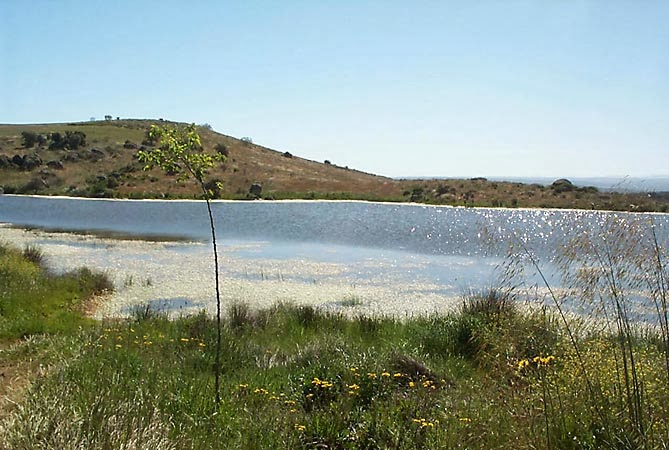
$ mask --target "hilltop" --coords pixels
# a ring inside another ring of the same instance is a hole
[[[305,159],[286,151],[280,151],[257,145],[249,138],[240,139],[219,133],[205,125],[198,127],[204,151],[227,154],[227,162],[210,173],[210,181],[222,181],[222,190],[215,192],[217,198],[242,199],[251,198],[280,199],[291,198],[314,199],[355,199],[421,202],[435,204],[505,207],[542,207],[652,211],[668,211],[669,196],[665,194],[623,193],[600,192],[594,187],[577,187],[567,180],[557,180],[549,185],[494,181],[478,178],[458,180],[398,180],[339,166],[328,161],[318,162]],[[128,119],[96,121],[61,124],[0,125],[0,188],[5,193],[127,198],[193,198],[198,196],[198,188],[190,182],[183,183],[156,170],[145,172],[136,157],[137,150],[153,145],[146,139],[146,132],[151,125],[175,124],[169,121]]]

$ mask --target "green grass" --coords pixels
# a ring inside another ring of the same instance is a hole
[[[58,276],[48,273],[43,266],[43,255],[37,247],[28,247],[22,251],[0,244],[0,339],[20,338],[29,335],[43,333],[70,333],[79,328],[94,323],[82,314],[85,303],[92,295],[112,288],[105,275],[93,272],[84,268]]]
[[[665,448],[669,440],[669,387],[661,338],[652,331],[635,332],[631,350],[635,358],[637,382],[644,387],[642,418],[628,415],[617,335],[598,332],[580,333],[578,355],[561,326],[548,309],[524,311],[508,293],[497,291],[468,296],[454,313],[401,320],[379,317],[347,317],[308,306],[280,304],[258,312],[241,302],[230,306],[224,316],[221,403],[215,404],[213,371],[216,336],[215,321],[204,313],[172,320],[149,307],[139,308],[128,319],[92,323],[79,313],[83,297],[104,284],[83,270],[57,278],[44,272],[43,267],[26,259],[21,251],[3,247],[0,257],[2,288],[15,294],[6,312],[33,317],[4,334],[25,339],[4,352],[8,362],[39,358],[44,366],[21,401],[0,422],[0,448],[19,449],[48,448],[263,449],[267,448],[406,449],[429,448],[554,448]],[[67,327],[57,327],[46,309],[55,315],[68,313]],[[45,296],[28,296],[27,292],[46,292]],[[30,326],[47,334],[35,335]]]

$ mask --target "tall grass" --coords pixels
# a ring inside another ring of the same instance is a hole
[[[614,217],[597,229],[574,236],[565,246],[557,259],[565,284],[569,289],[559,298],[548,282],[534,254],[518,239],[523,255],[539,273],[562,320],[563,329],[570,338],[571,352],[578,362],[579,370],[585,382],[600,442],[615,448],[655,448],[668,445],[666,420],[657,421],[657,417],[667,418],[667,409],[663,400],[658,401],[656,387],[658,381],[669,387],[669,338],[667,323],[667,242],[659,242],[655,224],[651,221],[623,219]],[[577,328],[577,321],[568,320],[562,306],[568,303],[580,303],[589,316],[587,334]],[[563,412],[545,409],[547,423],[555,423],[555,418]],[[562,406],[564,393],[546,390],[546,379],[542,379],[543,394],[556,393],[558,401]],[[600,360],[601,366],[593,368],[592,359]],[[659,357],[663,361],[661,370],[657,365]],[[660,399],[667,400],[665,390]],[[546,401],[555,399],[549,396]]]
[[[261,448],[412,449],[419,448],[620,449],[661,449],[669,447],[669,383],[667,361],[666,311],[662,289],[666,292],[665,244],[649,231],[646,253],[630,266],[622,248],[604,246],[596,239],[623,235],[596,233],[588,237],[597,252],[586,258],[580,253],[588,248],[582,237],[566,246],[561,264],[571,288],[566,297],[554,296],[554,307],[521,305],[518,288],[465,295],[459,308],[449,314],[399,320],[386,317],[350,317],[309,306],[282,304],[258,311],[241,302],[229,307],[221,331],[222,348],[217,369],[215,348],[218,341],[215,319],[204,313],[172,320],[146,306],[125,321],[101,322],[69,334],[59,341],[63,357],[37,378],[22,402],[0,421],[0,448],[104,448],[257,449]],[[566,301],[583,301],[594,313],[587,326],[560,308]],[[641,327],[635,317],[641,285],[646,288],[654,320]],[[10,266],[38,275],[40,269],[15,253]],[[221,400],[217,405],[211,393],[214,370],[220,370]],[[21,349],[13,349],[10,356],[18,359]],[[642,241],[635,229],[634,246]],[[13,253],[0,249],[0,257]]]

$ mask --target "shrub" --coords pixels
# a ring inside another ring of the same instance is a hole
[[[42,266],[44,262],[44,254],[40,247],[33,245],[26,245],[23,250],[22,254],[25,259],[29,261],[38,266]]]
[[[214,148],[216,152],[225,156],[229,156],[229,151],[227,147],[224,143],[217,143]]]
[[[38,141],[38,134],[33,132],[28,131],[24,131],[21,133],[22,139],[22,143],[23,147],[28,148],[32,148]]]
[[[75,150],[86,145],[86,134],[80,131],[66,131],[64,136],[58,132],[51,133],[49,137],[50,137],[51,142],[49,146],[50,149],[66,149]]]

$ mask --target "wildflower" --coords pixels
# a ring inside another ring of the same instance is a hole
[[[467,417],[461,417],[460,416],[459,421],[465,423],[470,423],[472,421],[471,418]]]
[[[423,387],[427,388],[431,386],[432,385],[432,381],[428,380],[427,380],[422,383],[423,385]]]
[[[415,387],[415,383],[414,381],[410,381],[409,383],[409,387],[413,388]]]
[[[541,359],[541,363],[544,365],[548,365],[550,364],[556,359],[555,356],[551,355]]]
[[[517,367],[520,371],[521,370],[529,366],[529,360],[525,359],[521,360],[517,363]]]
[[[257,394],[267,395],[269,392],[269,391],[263,388],[256,388],[253,392]]]
[[[116,343],[115,348],[119,349],[123,347],[122,346],[121,344],[117,344]]]
[[[180,341],[183,342],[189,342],[189,339],[187,338],[180,338]]]
[[[403,374],[399,373],[394,373],[393,376],[395,378],[399,378],[403,376]]]
[[[356,367],[352,367],[349,369],[351,372],[355,372],[354,373],[358,371],[358,368]]]
[[[296,413],[297,411],[297,409],[293,408],[294,409],[290,409],[289,412],[292,413]]]
[[[390,377],[390,373],[388,372],[384,372],[380,375],[383,377]]]
[[[376,379],[377,378],[377,374],[375,373],[367,373],[368,378],[372,379]]]
[[[355,384],[347,385],[347,386],[349,389],[356,390],[360,389],[360,386],[359,385],[354,383]]]
[[[292,406],[296,405],[296,401],[292,400],[287,400],[283,402],[285,403],[283,404]]]
[[[248,388],[248,384],[240,384],[239,383],[238,388],[243,389]]]
[[[299,424],[295,424],[294,427],[294,429],[301,432],[306,430],[306,426],[304,425]]]
[[[205,347],[206,345],[205,343],[201,342],[199,342],[198,345],[200,347]]]
[[[533,358],[533,361],[536,365],[541,366],[547,366],[551,364],[556,358],[552,355],[550,355],[545,357],[541,356],[537,356]]]
[[[437,424],[439,423],[438,420],[433,421],[429,421],[423,418],[415,418],[411,420],[413,421],[411,422],[415,423],[424,429],[427,428],[432,428]]]

